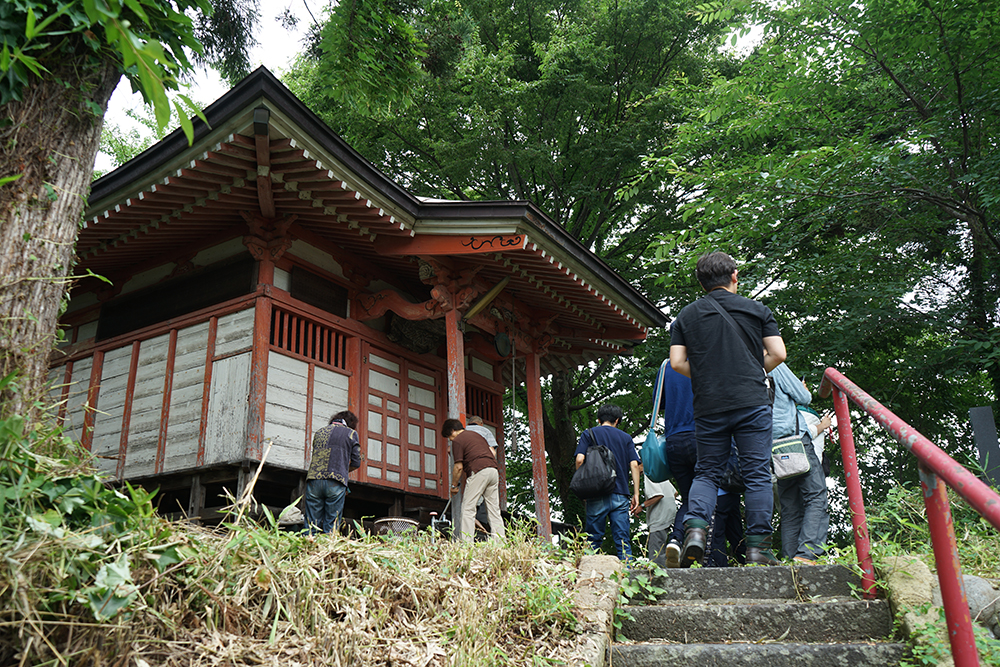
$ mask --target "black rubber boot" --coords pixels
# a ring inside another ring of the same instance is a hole
[[[746,536],[747,547],[746,560],[747,565],[760,565],[773,566],[782,564],[771,551],[771,534],[765,535],[750,535]]]
[[[686,529],[684,541],[681,554],[681,563],[682,567],[688,567],[694,562],[700,563],[704,555],[706,544],[706,529],[708,525],[705,521],[697,519],[688,519],[684,524]]]

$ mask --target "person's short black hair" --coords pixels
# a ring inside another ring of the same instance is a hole
[[[700,256],[696,265],[696,278],[707,292],[717,287],[730,285],[732,273],[738,269],[736,263],[727,253],[717,251]]]
[[[329,423],[331,424],[335,421],[342,421],[351,429],[356,430],[359,419],[352,411],[346,410],[334,414],[330,419]]]
[[[457,419],[450,418],[445,420],[442,426],[441,434],[444,438],[448,438],[456,431],[464,430],[464,427],[461,421]]]
[[[623,410],[618,406],[607,402],[599,407],[597,415],[598,423],[618,423],[623,417]]]

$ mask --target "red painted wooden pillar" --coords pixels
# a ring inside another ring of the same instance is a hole
[[[124,403],[119,448],[116,466],[116,478],[122,480],[124,476],[132,411],[141,345],[140,341],[133,341],[131,348],[131,352],[129,372]]]
[[[465,358],[463,333],[460,327],[461,314],[453,308],[445,313],[445,317],[447,336],[447,380],[448,402],[448,417],[460,420],[462,424],[466,424],[466,410],[465,373],[464,362]],[[454,528],[454,533],[457,538],[461,536],[461,507],[462,495],[460,491],[454,498],[452,505],[452,524]],[[451,473],[454,463],[449,447],[448,465],[449,487],[453,484],[455,480],[450,480]]]
[[[548,488],[547,467],[545,455],[542,403],[540,381],[540,355],[536,352],[531,352],[526,357],[526,383],[529,426],[529,434],[531,446],[534,492],[539,535],[546,540],[550,540],[552,535]]]
[[[197,467],[204,465],[207,436],[213,367],[218,326],[218,317],[213,316],[210,320],[207,338],[205,366],[200,419],[199,424],[199,436],[196,463]]]
[[[156,453],[154,463],[154,472],[160,474],[164,470],[172,392],[178,333],[178,329],[170,329],[168,351],[164,376],[164,382],[162,394],[161,412]]]
[[[81,436],[81,444],[88,451],[92,451],[94,433],[99,394],[103,371],[104,351],[98,350],[94,352],[86,403],[84,407],[84,419]]]
[[[447,360],[448,418],[459,419],[464,425],[466,416],[465,367],[464,340],[460,325],[461,314],[454,308],[445,313],[447,336]]]
[[[259,461],[263,452],[264,426],[272,308],[270,287],[273,282],[274,270],[273,260],[266,256],[260,259],[258,267],[258,296],[255,302],[255,312],[252,347],[249,401],[249,413],[246,449],[246,457],[251,460]]]

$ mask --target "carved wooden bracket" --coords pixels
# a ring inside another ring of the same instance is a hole
[[[359,296],[357,301],[365,315],[357,319],[373,319],[383,316],[387,311],[391,311],[407,320],[420,320],[435,319],[443,316],[444,312],[438,299],[434,298],[421,303],[411,303],[407,301],[398,293],[392,290],[384,290],[375,294]]]
[[[354,284],[362,288],[367,287],[371,282],[374,277],[364,272],[353,265],[347,263],[341,262],[341,268],[345,277]]]
[[[384,290],[372,295],[360,295],[357,301],[365,316],[360,319],[375,319],[390,311],[407,320],[421,320],[442,318],[445,313],[455,308],[460,310],[467,308],[472,299],[476,297],[476,291],[470,287],[461,289],[456,296],[440,286],[435,286],[431,291],[432,298],[421,303],[412,303],[405,300],[399,293],[392,290]]]
[[[241,215],[248,224],[250,233],[242,240],[255,260],[269,259],[274,262],[281,258],[291,245],[292,240],[287,233],[289,227],[298,219],[296,215],[285,216],[280,219],[263,218],[259,215],[241,210]]]

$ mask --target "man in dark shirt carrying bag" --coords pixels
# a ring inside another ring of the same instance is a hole
[[[708,294],[683,309],[671,326],[670,360],[672,369],[692,379],[698,459],[685,522],[685,538],[681,556],[682,561],[700,562],[704,552],[708,522],[714,510],[719,483],[729,458],[732,440],[736,441],[743,478],[746,486],[747,563],[772,565],[779,564],[771,552],[773,496],[770,474],[772,411],[765,374],[786,359],[785,346],[771,311],[761,303],[737,295],[738,272],[735,261],[725,253],[715,252],[700,257],[696,266],[696,277]]]
[[[585,527],[592,549],[599,551],[604,538],[607,524],[610,519],[612,536],[618,560],[627,561],[632,558],[629,516],[639,508],[640,461],[631,437],[617,427],[623,417],[623,412],[619,406],[612,404],[604,404],[598,409],[597,418],[599,426],[584,431],[580,438],[575,454],[576,469],[584,465],[590,445],[603,445],[609,449],[615,461],[616,479],[615,488],[605,495],[585,500],[586,515]],[[629,496],[629,475],[635,492]]]

